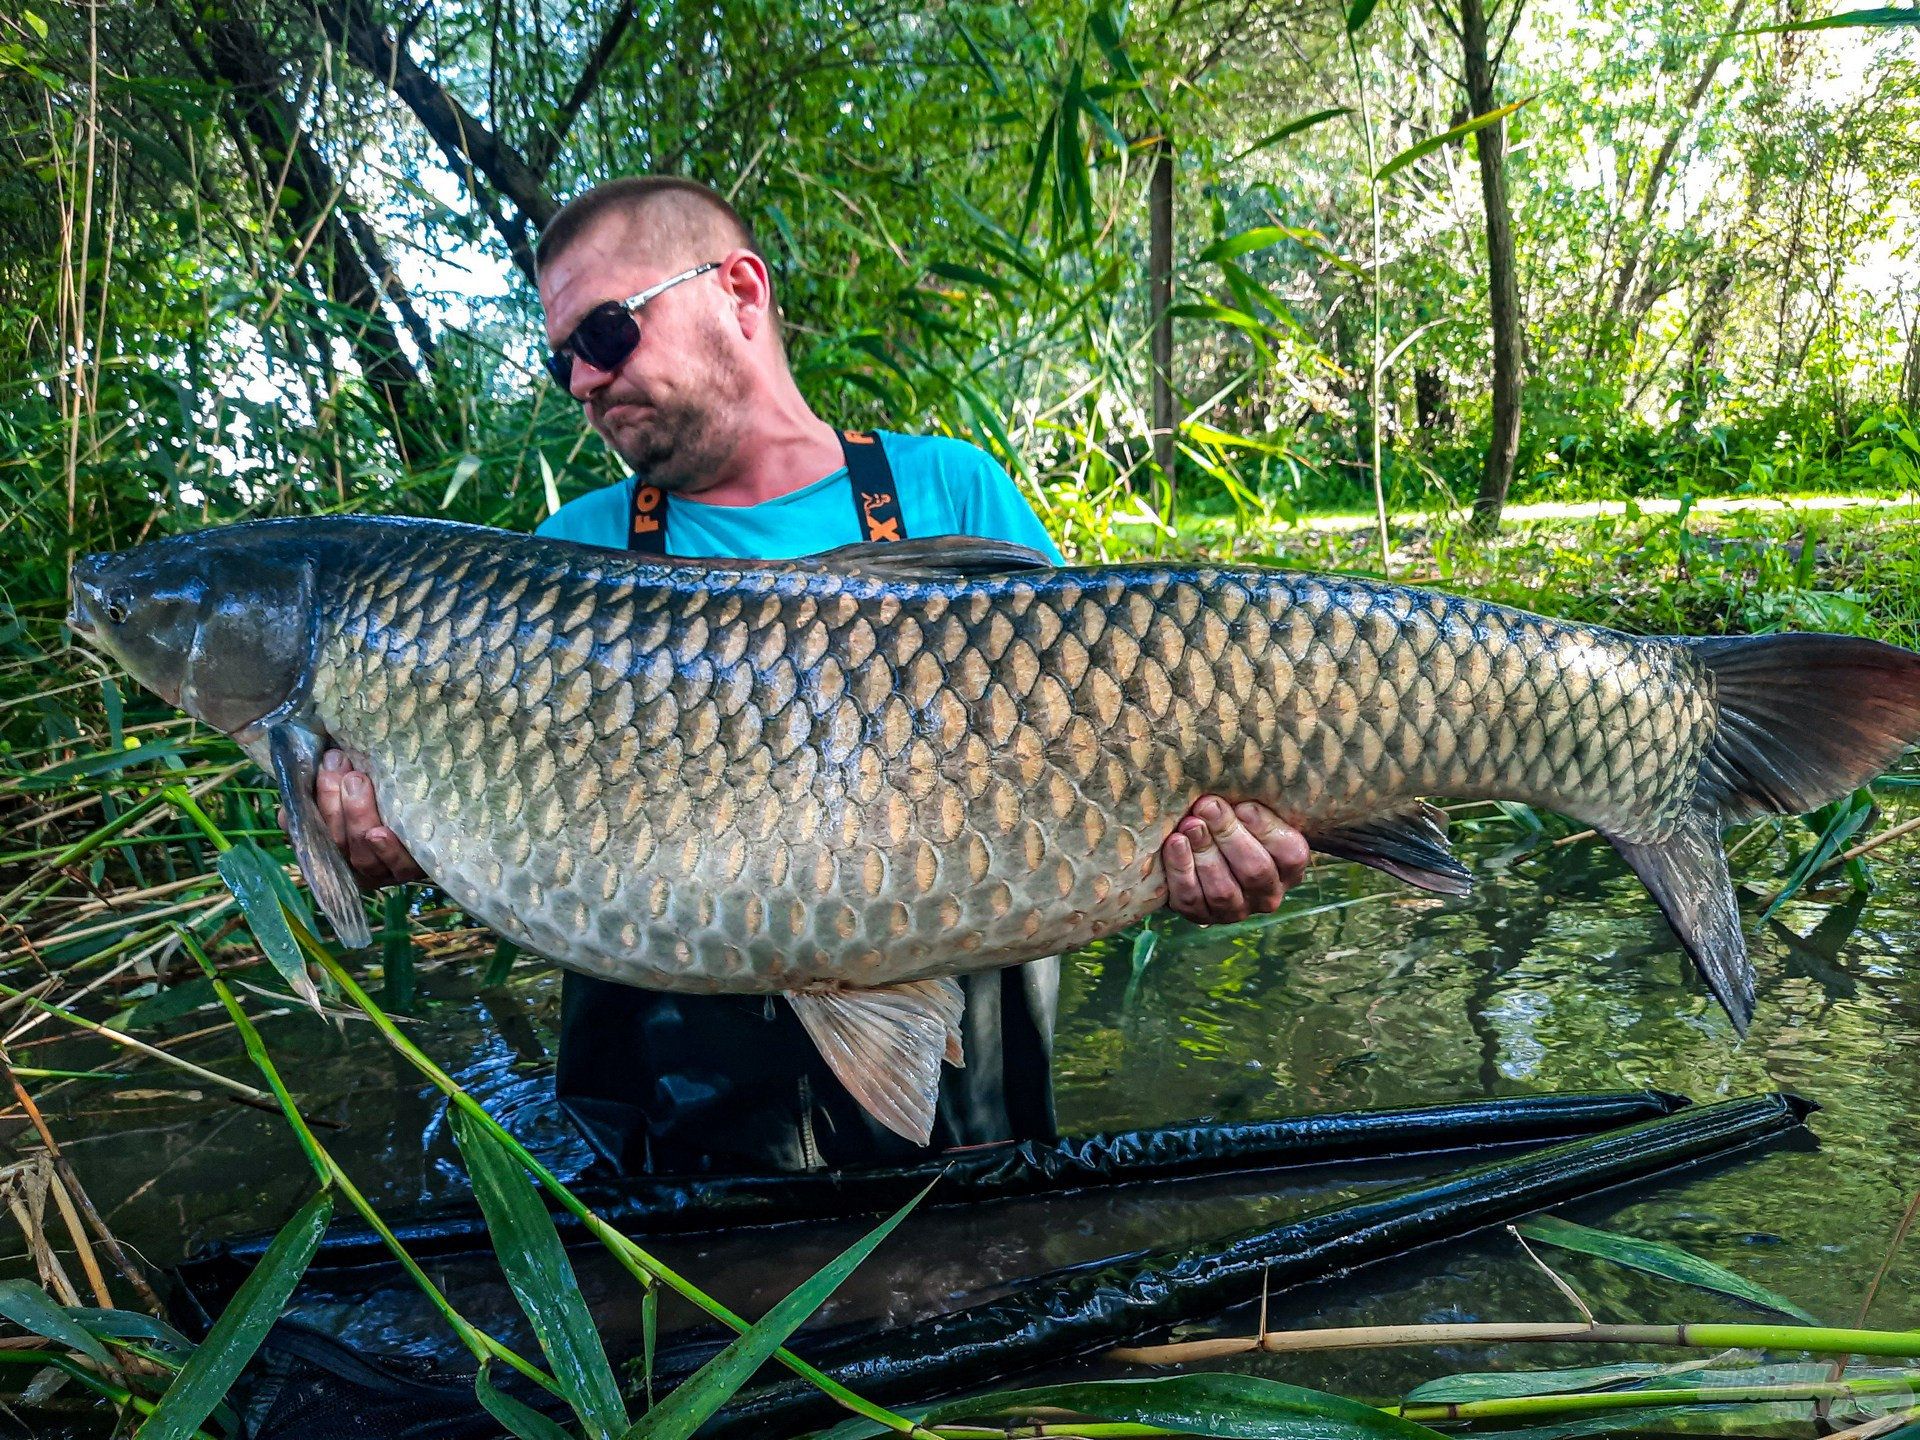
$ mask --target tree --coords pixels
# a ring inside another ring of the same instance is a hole
[[[1523,344],[1513,218],[1507,192],[1505,118],[1484,125],[1474,134],[1484,211],[1492,373],[1490,433],[1473,508],[1472,527],[1483,534],[1496,528],[1514,477],[1521,431]],[[1501,66],[1522,14],[1525,0],[1508,0],[1503,30],[1497,43],[1491,37],[1496,18],[1488,0],[1434,0],[1438,16],[1459,45],[1463,63],[1462,82],[1470,115],[1483,116],[1499,109],[1498,84]]]

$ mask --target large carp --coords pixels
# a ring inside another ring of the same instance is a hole
[[[1162,904],[1161,843],[1199,794],[1263,801],[1305,832],[1314,847],[1448,894],[1470,886],[1424,796],[1509,798],[1563,812],[1601,830],[1642,878],[1737,1025],[1750,1018],[1754,985],[1718,833],[1728,821],[1812,809],[1877,775],[1920,730],[1920,654],[1849,636],[1648,640],[1413,588],[1262,568],[1140,564],[1059,569],[1018,546],[960,538],[857,547],[779,563],[665,561],[445,522],[347,517],[249,522],[81,560],[72,570],[73,623],[166,700],[234,737],[277,779],[301,870],[343,940],[367,943],[360,896],[311,798],[317,756],[331,743],[367,770],[385,821],[451,897],[504,935],[568,967],[643,987],[696,992],[784,992],[849,1090],[899,1133],[925,1141],[943,1056],[958,1063],[959,973],[1018,963],[1116,932]]]

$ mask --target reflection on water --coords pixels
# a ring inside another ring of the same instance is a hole
[[[1792,903],[1752,938],[1761,978],[1759,1013],[1743,1042],[1696,980],[1639,883],[1596,841],[1511,856],[1512,829],[1465,840],[1480,886],[1469,900],[1436,901],[1349,865],[1322,864],[1275,924],[1201,930],[1170,921],[1135,985],[1129,936],[1086,949],[1065,965],[1056,1068],[1061,1125],[1075,1131],[1210,1117],[1232,1119],[1547,1091],[1653,1085],[1708,1099],[1789,1087],[1819,1102],[1816,1147],[1783,1147],[1664,1188],[1599,1200],[1576,1218],[1681,1244],[1784,1293],[1830,1322],[1851,1324],[1914,1187],[1915,1118],[1920,1111],[1920,991],[1910,981],[1920,849],[1895,850],[1876,866],[1877,892],[1842,904]],[[1142,1187],[1074,1201],[1011,1202],[915,1217],[909,1242],[884,1249],[825,1311],[823,1320],[905,1319],[1046,1268],[1119,1251],[1219,1234],[1406,1176],[1405,1168],[1358,1166],[1319,1176]],[[276,1118],[239,1106],[148,1091],[128,1100],[75,1083],[53,1093],[46,1115],[117,1232],[163,1264],[203,1237],[269,1228],[287,1216],[311,1186],[297,1147]],[[265,1022],[269,1040],[331,1146],[382,1210],[408,1211],[463,1189],[439,1098],[362,1023],[287,1015]],[[532,973],[485,997],[473,975],[428,976],[411,1033],[562,1174],[578,1172],[589,1156],[552,1107],[551,1076],[558,984]],[[1274,1301],[1276,1325],[1568,1318],[1568,1304],[1509,1238],[1481,1237]],[[853,1238],[853,1225],[674,1240],[659,1251],[731,1304],[755,1314]],[[1597,1361],[1609,1357],[1536,1346],[1528,1350],[1249,1359],[1244,1368],[1360,1394],[1383,1394],[1451,1369]],[[369,1347],[418,1350],[441,1339],[411,1291],[353,1276],[307,1294],[300,1313]],[[1573,1255],[1550,1256],[1602,1319],[1739,1318],[1739,1307]],[[488,1263],[446,1263],[438,1275],[474,1317],[513,1334],[512,1305]],[[617,1337],[638,1335],[638,1302],[624,1277],[582,1256],[583,1278]],[[1911,1280],[1920,1258],[1894,1260],[1868,1320],[1882,1327],[1920,1326]],[[182,1051],[229,1074],[247,1073],[237,1046],[217,1035]],[[98,1063],[77,1044],[69,1057],[39,1063]]]

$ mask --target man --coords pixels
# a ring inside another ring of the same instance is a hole
[[[584,543],[688,556],[786,558],[849,543],[959,533],[1012,541],[1060,556],[1008,475],[982,451],[955,439],[839,433],[810,410],[787,365],[767,266],[743,220],[711,189],[678,178],[636,177],[603,184],[564,206],[543,232],[536,259],[553,373],[634,476],[566,503],[537,533]],[[790,1009],[759,997],[661,995],[570,973],[563,978],[561,1045],[556,1081],[561,1101],[604,1157],[625,1170],[785,1170],[916,1155],[915,1147],[874,1123],[830,1074]],[[933,1148],[1053,1133],[1049,1060],[1059,968],[1052,960],[967,979],[966,1068],[945,1070]],[[1265,807],[1202,797],[1161,851],[1170,906],[1196,922],[1232,921],[1275,908],[1307,864],[1307,842]],[[364,885],[421,879],[420,869],[379,819],[369,782],[336,753],[326,757],[316,786],[320,808]]]

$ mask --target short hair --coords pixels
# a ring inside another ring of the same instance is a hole
[[[719,257],[704,253],[714,228],[720,230],[732,242],[727,248],[744,248],[765,259],[746,220],[716,191],[696,181],[672,176],[649,175],[618,178],[590,188],[561,207],[542,230],[535,254],[536,271],[541,271],[597,221],[620,212],[636,218],[643,212],[664,211],[654,218],[661,224],[661,236],[669,251],[686,250],[690,264]]]

